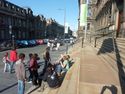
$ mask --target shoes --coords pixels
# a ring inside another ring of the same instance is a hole
[[[44,90],[43,86],[42,88],[41,86],[38,90],[38,92],[43,92]]]
[[[28,81],[27,83],[32,83],[32,81]]]

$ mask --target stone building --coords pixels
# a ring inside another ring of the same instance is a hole
[[[64,26],[59,24],[59,23],[52,19],[47,19],[42,15],[33,15],[33,10],[32,12],[31,8],[23,8],[9,2],[10,1],[4,0],[0,0],[0,41],[7,40],[9,40],[13,38],[17,40],[28,39],[36,39],[51,38],[62,37],[63,34],[64,36]]]
[[[12,35],[12,34],[16,36],[15,37],[19,39],[22,38],[27,38],[25,37],[29,35],[26,34],[26,27],[27,29],[26,24],[26,10],[20,7],[9,2],[5,0],[0,0],[0,40],[10,39]]]
[[[64,26],[61,25],[51,18],[52,19],[47,19],[46,33],[47,38],[53,39],[56,38],[62,37],[63,34],[64,36]]]
[[[97,32],[105,34],[106,33],[114,31],[115,37],[125,37],[125,32],[124,28],[125,28],[124,26],[125,22],[123,12],[124,7],[123,3],[124,4],[123,0],[97,0],[97,2],[96,2],[94,10],[92,11],[94,15],[95,19],[95,25],[94,23],[95,31]]]
[[[37,15],[39,16],[34,16],[34,27],[35,37],[33,38],[38,39],[45,38],[46,37],[45,33],[46,29],[46,18],[42,15]]]
[[[115,37],[125,37],[125,22],[124,18],[125,19],[123,11],[125,11],[124,7],[123,3],[124,4],[123,0],[88,0],[84,1],[86,0],[78,0],[79,4],[79,16],[80,14],[80,5],[84,3],[86,3],[86,1],[90,1],[89,2],[88,7],[88,14],[89,14],[89,11],[91,15],[89,15],[88,16],[87,21],[88,22],[87,27],[89,28],[86,30],[90,29],[90,31],[93,31],[92,34],[93,36],[93,33],[98,34],[104,34],[111,31],[115,31]],[[82,35],[80,34],[84,32],[84,27],[80,27],[80,24],[78,24],[78,34],[80,35]],[[79,18],[78,22],[80,20]]]

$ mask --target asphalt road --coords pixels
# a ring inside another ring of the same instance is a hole
[[[2,58],[5,52],[8,52],[6,51],[2,51],[4,52],[0,52],[0,94],[17,94],[17,80],[15,74],[16,73],[9,74],[11,73],[5,73],[3,72],[4,64],[2,62]],[[39,55],[40,59],[38,62],[44,62],[43,61],[42,55],[45,50],[46,46],[47,45],[42,45],[40,46],[33,47],[27,48],[25,48],[17,49],[18,54],[19,53],[25,53],[26,57],[25,60],[28,61],[28,54],[31,53],[37,53]],[[62,46],[59,51],[50,51],[52,62],[54,62],[59,58],[60,54],[64,53],[66,49],[66,48]],[[26,84],[26,90],[24,91],[27,91],[32,85],[33,84],[27,83]],[[41,63],[41,67],[39,68],[39,72],[41,71],[43,67],[42,68],[42,63]],[[27,72],[27,77],[28,75],[28,70]],[[8,51],[9,53],[9,50]]]

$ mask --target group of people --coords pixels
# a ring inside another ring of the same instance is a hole
[[[25,81],[31,81],[34,86],[38,86],[44,88],[45,83],[46,83],[50,86],[48,87],[56,88],[54,87],[59,87],[61,84],[62,79],[60,80],[61,77],[64,77],[64,75],[68,70],[70,66],[69,67],[70,60],[70,56],[68,55],[61,55],[61,57],[54,63],[51,62],[51,59],[49,51],[50,50],[48,46],[43,54],[44,63],[44,67],[42,71],[43,72],[38,73],[38,70],[40,67],[38,63],[39,58],[38,54],[34,53],[35,54],[31,53],[29,55],[29,60],[27,66],[28,64],[29,76],[30,77],[26,77],[26,72],[25,63],[26,65],[25,59],[25,55],[24,53],[20,53],[17,57],[17,52],[15,48],[13,48],[10,52],[10,57],[9,59],[9,55],[7,51],[5,55],[3,58],[3,62],[5,63],[4,72],[10,71],[8,72],[12,73],[13,67],[15,63],[15,71],[18,82],[18,94],[24,94],[25,88]]]
[[[47,46],[51,49],[49,50],[53,50],[55,47],[55,50],[59,50],[60,44],[59,42],[52,42],[48,41]]]
[[[12,73],[13,72],[13,68],[15,63],[17,60],[18,59],[17,54],[16,48],[14,48],[10,51],[10,56],[9,54],[8,52],[5,53],[2,61],[3,61],[4,65],[5,65],[4,68],[4,72],[8,72]],[[9,59],[9,55],[10,57]]]
[[[42,74],[39,75],[40,79],[39,77],[39,81],[38,81],[40,86],[41,86],[40,90],[44,90],[45,82],[49,87],[53,88],[56,88],[60,86],[67,71],[69,70],[71,61],[70,56],[65,54],[61,54],[61,57],[57,61],[52,63],[51,60],[49,53],[49,48],[47,48],[45,53],[44,53],[43,57],[45,61],[45,66],[43,70]],[[41,83],[40,81],[41,79]]]

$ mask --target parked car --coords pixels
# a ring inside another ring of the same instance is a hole
[[[50,39],[43,39],[44,44],[47,44],[49,40]]]
[[[28,40],[29,46],[36,46],[37,44],[36,40]]]
[[[13,45],[12,41],[11,40],[7,40],[0,43],[0,48],[1,52],[2,50],[6,50],[11,49],[11,48]],[[14,40],[14,45],[16,45],[16,42]]]
[[[41,45],[45,42],[41,39],[37,39],[36,42],[38,45]]]
[[[17,40],[16,42],[18,47],[20,48],[24,47],[28,47],[29,45],[27,40]]]

